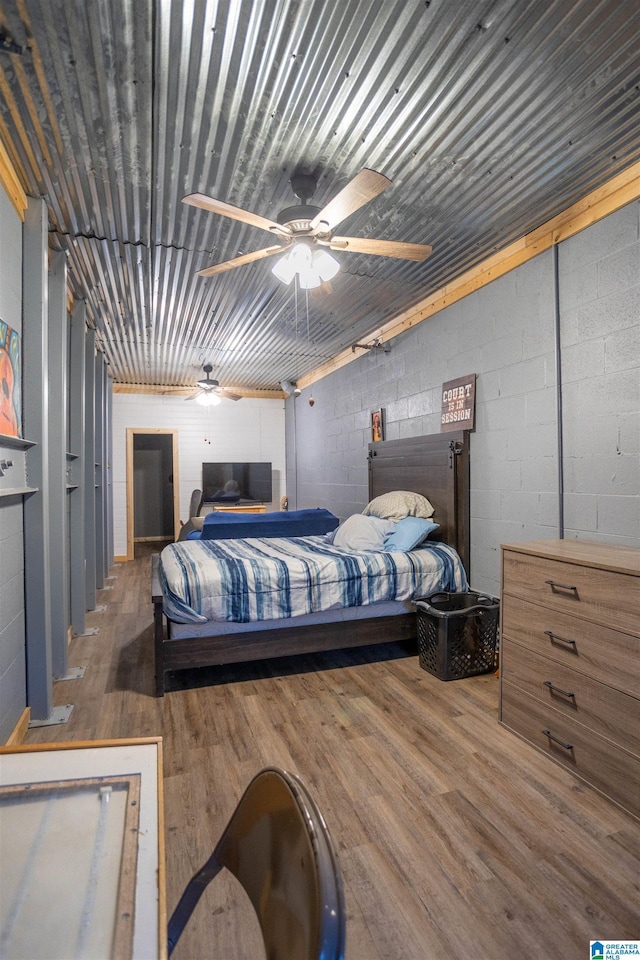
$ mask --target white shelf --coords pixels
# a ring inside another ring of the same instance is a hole
[[[0,434],[0,446],[4,446],[19,449],[27,449],[37,444],[35,441],[26,440],[26,439],[14,436]]]
[[[38,492],[38,488],[23,487],[19,488],[10,488],[0,489],[0,498],[33,494],[33,493]]]

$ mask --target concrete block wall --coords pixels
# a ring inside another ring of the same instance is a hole
[[[5,743],[26,706],[24,575],[24,533],[22,496],[0,498],[0,743]],[[22,223],[2,188],[0,189],[0,318],[17,331],[22,332]],[[2,482],[6,487],[22,487],[25,481],[24,475],[14,479],[8,470]],[[21,460],[15,449],[4,448],[0,441],[0,459]]]
[[[116,556],[125,556],[127,552],[126,529],[126,428],[150,429],[173,429],[178,430],[180,519],[186,522],[189,518],[189,507],[192,491],[202,487],[202,461],[268,461],[272,463],[273,477],[273,503],[266,509],[279,509],[280,498],[285,492],[286,482],[284,402],[280,400],[245,398],[239,401],[222,400],[219,406],[205,408],[194,402],[186,402],[184,397],[159,396],[152,394],[124,394],[115,392],[113,396],[113,471],[114,552]]]
[[[584,536],[609,542],[640,542],[640,372],[640,203],[634,203],[562,244],[559,250],[562,339],[563,422],[565,482],[565,536]]]
[[[502,542],[555,538],[560,534],[560,516],[553,251],[548,251],[393,340],[390,353],[370,352],[286,402],[289,494],[294,505],[327,507],[343,519],[367,504],[367,456],[371,410],[384,407],[387,439],[433,433],[440,431],[441,385],[445,381],[471,373],[477,373],[476,427],[471,436],[471,577],[474,588],[494,593],[499,591],[499,547]],[[638,203],[634,203],[562,245],[559,254],[561,316],[565,494],[565,535],[640,546],[638,519],[640,515],[638,437],[640,433],[638,393]]]

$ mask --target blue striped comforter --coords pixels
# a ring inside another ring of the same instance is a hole
[[[185,541],[168,545],[160,554],[165,614],[172,620],[183,623],[200,623],[213,620],[243,623],[294,617],[330,609],[371,604],[379,601],[412,599],[438,591],[458,591],[467,589],[465,572],[457,552],[447,545],[428,541],[409,553],[366,551],[354,553],[335,547],[320,536],[294,538],[214,540]]]

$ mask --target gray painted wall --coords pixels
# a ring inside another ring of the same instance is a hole
[[[562,319],[562,352],[564,457],[565,471],[565,525],[568,536],[629,543],[640,547],[640,470],[638,453],[640,440],[640,282],[639,203],[634,203],[561,245],[560,260]]]
[[[556,377],[554,251],[548,251],[393,340],[390,353],[370,352],[286,402],[288,496],[292,507],[326,506],[342,518],[361,510],[367,502],[367,446],[370,436],[370,412],[380,406],[386,410],[386,439],[440,432],[441,383],[471,373],[477,373],[476,428],[471,437],[471,578],[474,588],[497,594],[499,587],[499,546],[504,542],[558,537],[561,501],[564,507],[564,536],[640,546],[640,346],[640,204],[635,202],[562,244],[558,251],[561,361],[564,498],[559,496],[558,427]]]
[[[4,743],[26,705],[24,581],[23,530],[23,511],[22,496],[0,498],[0,743]],[[0,318],[22,333],[22,225],[4,190],[0,189]],[[21,487],[25,484],[24,469],[21,476],[14,476],[8,470],[1,482],[6,487]],[[14,449],[4,448],[0,442],[0,458],[24,463],[24,457]]]

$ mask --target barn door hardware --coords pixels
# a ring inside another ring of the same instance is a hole
[[[449,444],[449,448],[450,452],[449,457],[449,467],[452,468],[454,467],[454,457],[462,455],[463,450],[463,446],[461,441],[457,440],[452,440]]]

